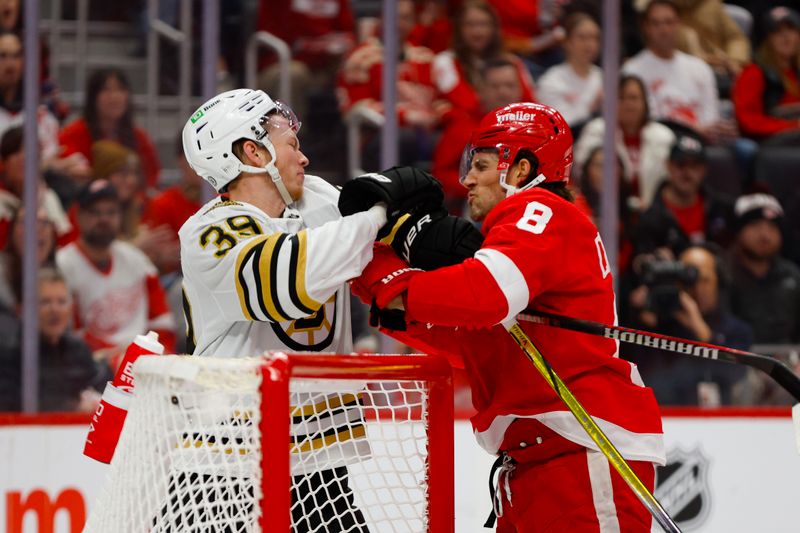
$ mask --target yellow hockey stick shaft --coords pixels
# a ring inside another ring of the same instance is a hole
[[[577,399],[565,385],[517,322],[515,321],[507,330],[526,356],[532,363],[548,384],[557,394],[600,450],[642,503],[666,532],[671,533],[681,533],[680,529],[649,490],[638,477],[613,444]]]

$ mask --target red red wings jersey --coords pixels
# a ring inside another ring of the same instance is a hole
[[[458,265],[420,274],[411,280],[407,295],[407,317],[413,322],[404,340],[416,348],[457,357],[467,370],[473,393],[473,402],[478,412],[472,421],[480,444],[493,453],[497,451],[506,430],[515,417],[534,417],[569,440],[597,449],[578,423],[524,355],[502,325],[527,308],[616,325],[615,299],[612,278],[597,228],[573,204],[538,187],[503,200],[488,214],[483,227],[485,241],[474,257]],[[635,365],[619,359],[616,341],[525,322],[521,325],[554,369],[627,459],[664,462],[664,454],[659,410],[652,391],[643,385]]]
[[[357,104],[365,105],[383,114],[382,91],[383,46],[377,39],[370,39],[357,47],[347,56],[337,77],[337,96],[342,113],[346,113]],[[431,76],[431,65],[434,55],[429,49],[404,43],[403,48],[403,59],[397,64],[397,97],[396,108],[401,125],[416,124],[420,115],[435,117],[435,90]]]

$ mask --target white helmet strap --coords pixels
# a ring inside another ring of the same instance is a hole
[[[541,173],[522,187],[518,187],[508,184],[506,180],[508,171],[507,169],[501,171],[500,176],[500,184],[506,191],[506,197],[512,196],[514,194],[528,190],[546,181],[546,177]]]
[[[269,175],[276,187],[282,199],[288,208],[294,201],[284,183],[280,175],[278,170],[275,166],[276,156],[274,148],[271,142],[266,138],[260,142],[267,150],[270,154],[271,158],[264,167],[257,167],[249,165],[240,164],[240,170],[252,173],[265,173]]]

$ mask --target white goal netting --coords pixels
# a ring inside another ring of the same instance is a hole
[[[428,384],[423,380],[360,379],[356,371],[346,379],[292,378],[289,383],[290,435],[262,435],[262,413],[271,407],[261,403],[262,358],[220,359],[169,356],[140,358],[135,367],[135,394],[102,494],[95,503],[85,531],[101,533],[144,532],[262,532],[262,483],[279,483],[261,468],[262,453],[289,453],[291,461],[291,483],[284,482],[291,493],[291,520],[293,532],[416,533],[429,531],[429,497]]]

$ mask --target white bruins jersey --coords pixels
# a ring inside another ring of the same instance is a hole
[[[320,178],[306,174],[303,197],[279,218],[271,218],[256,206],[219,197],[207,203],[182,226],[179,232],[184,294],[184,306],[190,352],[194,355],[216,357],[239,357],[258,356],[268,351],[352,353],[348,280],[357,277],[372,257],[372,246],[378,230],[385,222],[385,216],[373,210],[342,218],[336,206],[340,191]],[[320,411],[320,394],[299,391],[292,394],[294,451],[302,455],[326,453],[325,447],[336,442],[361,437],[363,432],[350,425],[338,426],[335,416],[325,416]],[[306,457],[294,456],[294,463],[314,463]],[[351,407],[361,417],[357,401]],[[302,424],[301,412],[310,419]]]

